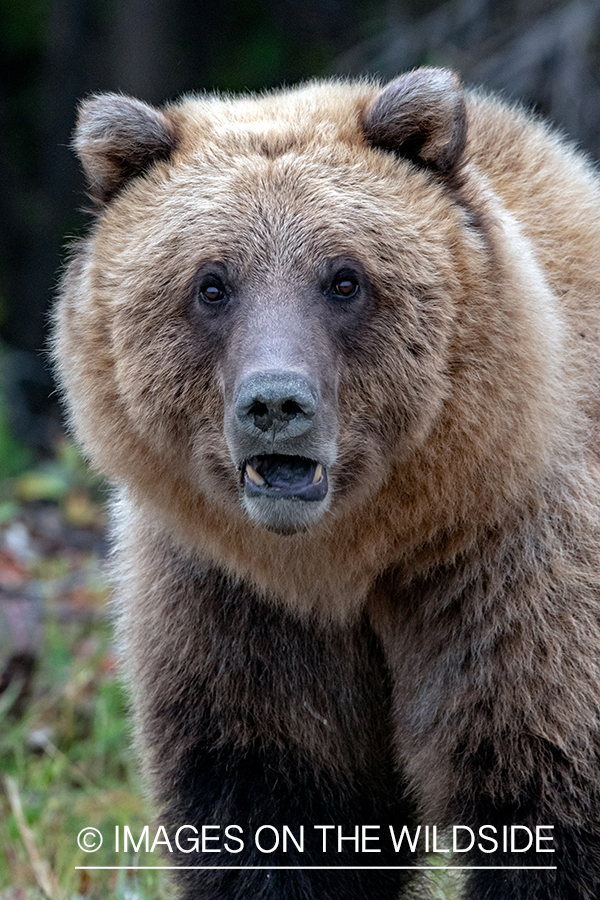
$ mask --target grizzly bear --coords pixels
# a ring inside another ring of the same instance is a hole
[[[189,900],[391,900],[412,890],[427,849],[466,869],[465,897],[542,900],[600,897],[600,180],[584,157],[530,113],[470,90],[450,71],[424,67],[388,83],[328,81],[255,96],[192,96],[160,110],[122,95],[96,95],[82,104],[74,142],[96,206],[90,235],[75,245],[56,313],[55,352],[73,427],[93,465],[114,484],[115,590],[123,658],[131,689],[141,755],[160,822],[170,836],[180,896]]]

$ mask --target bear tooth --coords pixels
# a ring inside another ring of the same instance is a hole
[[[265,481],[253,468],[250,464],[246,464],[246,473],[251,481],[258,486],[265,486]]]
[[[313,479],[313,484],[318,482],[321,479],[322,473],[323,468],[321,464],[317,464],[315,471],[315,473]]]

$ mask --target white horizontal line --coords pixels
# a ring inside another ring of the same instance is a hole
[[[75,870],[163,870],[212,870],[216,869],[229,870],[363,870],[369,871],[386,870],[436,869],[452,870],[555,870],[558,866],[435,866],[423,865],[401,866],[96,866],[91,865],[87,866],[76,866]]]

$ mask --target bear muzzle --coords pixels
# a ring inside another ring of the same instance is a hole
[[[231,456],[240,473],[240,488],[244,504],[254,520],[273,530],[289,533],[307,527],[306,514],[300,510],[308,503],[313,509],[308,518],[319,518],[322,512],[316,510],[328,497],[330,486],[327,469],[335,460],[335,441],[331,439],[337,430],[335,411],[326,410],[318,388],[306,375],[294,370],[268,370],[249,373],[238,383],[226,417],[226,434]],[[282,530],[282,515],[287,525]]]

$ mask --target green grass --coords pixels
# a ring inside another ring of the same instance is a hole
[[[43,897],[42,885],[53,900],[114,897],[120,900],[147,900],[168,897],[154,872],[82,872],[74,868],[85,863],[96,865],[131,865],[134,859],[113,853],[114,826],[129,825],[134,835],[148,822],[130,738],[124,690],[113,668],[109,634],[105,624],[67,626],[49,621],[37,679],[37,695],[23,719],[13,723],[4,711],[0,716],[0,899],[13,898],[15,887],[31,890],[30,898]],[[84,854],[77,845],[77,834],[91,825],[104,834],[104,846],[95,854]],[[160,859],[144,856],[144,864],[160,864]]]
[[[0,473],[14,476],[0,481],[0,583],[28,603],[35,596],[42,605],[42,638],[31,698],[18,716],[12,706],[22,686],[14,680],[0,697],[0,900],[105,900],[159,900],[172,896],[165,878],[159,879],[156,872],[86,871],[75,869],[82,865],[133,865],[134,856],[114,853],[114,827],[128,825],[134,835],[151,821],[149,807],[145,804],[131,738],[125,691],[117,673],[111,631],[105,615],[108,592],[95,552],[70,545],[79,530],[92,535],[94,546],[102,535],[106,520],[100,504],[104,495],[101,484],[91,477],[73,444],[65,440],[58,445],[55,459],[35,468],[25,468],[4,428],[0,393]],[[104,835],[104,845],[94,854],[82,852],[76,840],[80,830],[92,826]],[[5,607],[0,606],[0,674],[11,650],[1,630],[6,627]],[[47,513],[62,522],[58,538],[44,534]],[[144,855],[143,864],[161,864],[157,854]],[[7,539],[11,531],[20,547],[15,550]]]

